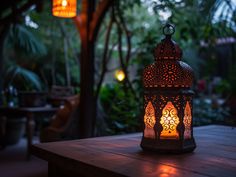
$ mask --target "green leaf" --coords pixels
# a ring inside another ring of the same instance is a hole
[[[13,47],[21,50],[28,54],[40,56],[46,55],[47,51],[45,46],[40,40],[36,38],[34,34],[24,26],[19,24],[13,24],[15,25],[11,25],[10,28],[9,32],[6,38],[6,45],[8,45],[8,47]]]
[[[27,69],[23,68],[19,66],[10,66],[7,71],[6,70],[5,77],[6,77],[4,85],[14,85],[16,88],[21,89],[23,89],[22,88],[26,90],[32,87],[31,89],[42,90],[42,86],[40,78],[33,72]]]

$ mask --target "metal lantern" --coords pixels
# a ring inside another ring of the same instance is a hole
[[[52,13],[54,16],[66,18],[71,18],[76,16],[77,6],[76,4],[77,0],[53,0],[52,9]]]
[[[186,152],[193,151],[196,146],[193,135],[192,120],[192,102],[194,93],[190,88],[193,82],[193,71],[191,67],[184,62],[180,61],[182,56],[182,52],[179,46],[171,39],[171,35],[176,31],[173,25],[168,24],[162,29],[165,37],[156,47],[154,51],[155,62],[144,69],[143,77],[144,93],[144,111],[143,120],[144,124],[143,129],[143,135],[141,143],[141,147],[145,150],[150,150],[164,152]]]

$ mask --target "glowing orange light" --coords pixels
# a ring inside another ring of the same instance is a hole
[[[67,0],[62,0],[62,6],[65,6],[63,7],[67,6],[68,2],[67,4]]]
[[[121,82],[122,81],[125,79],[125,74],[123,70],[117,70],[115,73],[115,78],[119,81]]]
[[[53,0],[52,14],[55,16],[59,17],[70,18],[75,17],[76,15],[76,11],[77,7],[76,9],[77,0]]]
[[[191,122],[192,118],[190,105],[188,101],[187,101],[184,112],[184,121],[183,119],[185,128],[184,134],[184,138],[187,139],[191,138]]]
[[[177,170],[176,169],[176,168],[169,166],[163,165],[159,165],[157,170],[159,170],[160,171],[158,175],[160,176],[158,177],[164,177],[175,176],[179,175]]]
[[[154,127],[156,122],[155,115],[155,111],[153,106],[151,102],[149,101],[147,106],[145,110],[144,121],[145,125],[144,136],[148,138],[155,138],[155,136]]]
[[[178,139],[179,137],[179,135],[176,128],[179,123],[179,118],[177,114],[177,110],[172,103],[172,102],[168,101],[166,105],[162,111],[162,116],[160,120],[161,126],[162,124],[163,129],[160,136],[161,139]]]

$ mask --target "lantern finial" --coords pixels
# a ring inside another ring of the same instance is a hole
[[[154,50],[154,57],[156,61],[163,60],[180,60],[182,56],[182,51],[176,42],[171,39],[171,34],[172,36],[175,32],[175,28],[174,25],[167,23],[163,28],[163,33],[165,36],[165,38],[160,42],[162,43],[157,44],[156,48]]]
[[[169,23],[167,23],[163,28],[163,33],[164,35],[169,36],[173,35],[175,33],[175,29],[174,25],[173,25]]]

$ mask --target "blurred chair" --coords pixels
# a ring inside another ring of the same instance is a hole
[[[59,141],[63,139],[66,139],[66,135],[69,128],[73,122],[74,117],[78,119],[78,117],[75,117],[75,113],[78,111],[79,99],[79,95],[73,95],[75,96],[71,96],[64,98],[64,105],[61,106],[61,107],[53,117],[51,122],[49,126],[41,130],[40,135],[40,141],[43,142]]]
[[[53,85],[49,94],[49,98],[48,99],[49,103],[53,105],[54,106],[58,106],[63,105],[65,100],[69,97],[73,96],[74,95],[74,91],[73,87],[67,86],[68,87],[64,86],[61,86]]]

